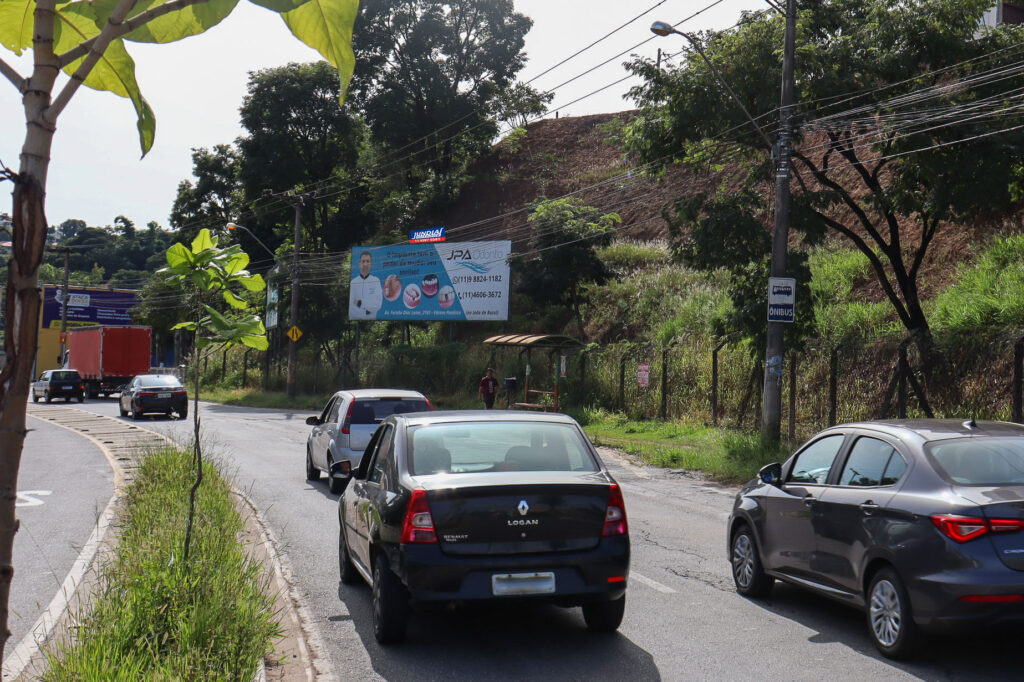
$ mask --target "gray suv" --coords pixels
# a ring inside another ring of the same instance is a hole
[[[305,422],[313,428],[307,439],[306,458],[306,481],[318,481],[322,471],[328,474],[330,492],[341,494],[351,474],[358,466],[366,447],[381,421],[392,414],[429,411],[434,409],[425,396],[417,391],[384,389],[354,389],[340,391],[333,395],[319,417],[309,417]],[[331,476],[332,464],[348,462],[347,472]]]

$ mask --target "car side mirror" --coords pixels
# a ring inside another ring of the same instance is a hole
[[[352,474],[351,462],[348,460],[342,460],[331,463],[329,474],[332,479],[349,478]]]
[[[758,477],[763,483],[771,485],[777,485],[781,484],[781,464],[776,462],[767,465],[760,469],[758,473]]]
[[[306,425],[315,426],[319,425],[319,418],[315,416],[309,416],[305,421]]]

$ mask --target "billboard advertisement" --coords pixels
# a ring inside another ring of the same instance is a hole
[[[510,241],[497,241],[425,243],[353,248],[349,311],[349,320],[452,320],[499,321],[508,319]]]
[[[139,303],[138,292],[133,290],[113,290],[98,288],[69,286],[67,321],[69,327],[96,325],[110,325],[123,326],[133,324],[129,311]],[[55,285],[42,285],[43,299],[41,322],[41,329],[59,329],[61,325],[63,294],[63,288]]]

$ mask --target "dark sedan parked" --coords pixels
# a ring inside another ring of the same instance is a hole
[[[777,578],[864,609],[876,648],[891,659],[911,655],[923,633],[952,633],[979,626],[1024,622],[1024,426],[1006,423],[942,420],[906,420],[842,425],[820,432],[783,464],[768,465],[737,496],[728,531],[733,576],[738,592],[753,597],[766,596]]]
[[[593,631],[614,631],[623,618],[630,549],[623,494],[577,423],[565,415],[483,411],[396,414],[385,419],[369,443],[359,467],[339,502],[339,559],[342,583],[352,583],[361,577],[372,586],[374,633],[381,644],[403,639],[410,604],[521,600],[538,600],[568,607],[581,605],[587,626]]]
[[[33,383],[31,389],[33,402],[38,402],[41,398],[49,404],[53,399],[62,397],[69,403],[73,397],[80,403],[84,400],[85,387],[81,377],[76,370],[60,369],[56,370],[47,370],[42,372],[38,380]]]
[[[188,413],[188,400],[186,390],[179,380],[173,375],[154,375],[137,375],[120,392],[119,406],[121,417],[127,416],[130,412],[133,419],[139,419],[146,413],[162,413],[169,416],[175,411],[180,419],[186,418]]]

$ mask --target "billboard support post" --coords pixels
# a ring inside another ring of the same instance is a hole
[[[65,355],[67,348],[67,312],[69,300],[69,263],[70,251],[67,247],[63,249],[64,261],[64,269],[62,286],[63,288],[63,299],[61,309],[60,350],[59,365],[63,368]]]

